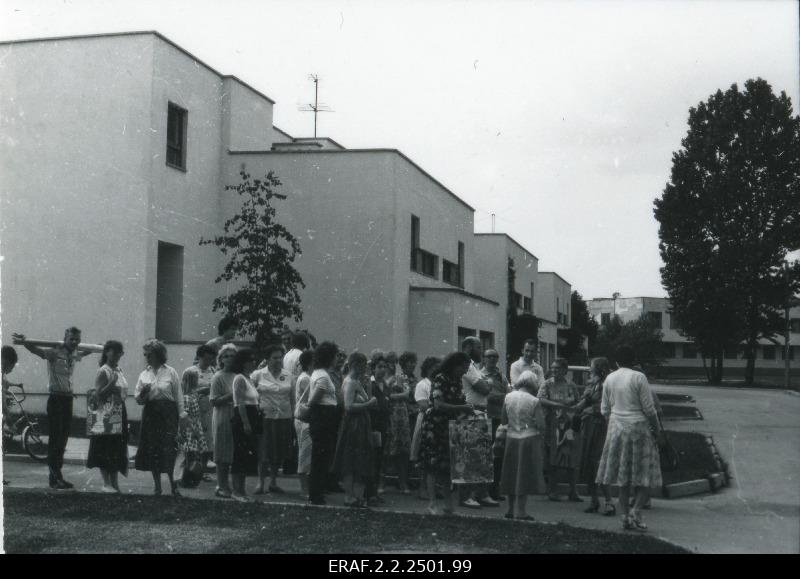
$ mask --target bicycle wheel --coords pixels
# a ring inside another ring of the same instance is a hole
[[[23,442],[23,446],[27,453],[34,459],[40,462],[45,462],[47,458],[47,452],[48,442],[47,437],[40,434],[38,426],[34,425],[29,425],[24,430],[22,436]]]

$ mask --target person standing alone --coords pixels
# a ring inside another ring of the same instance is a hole
[[[48,451],[49,484],[51,488],[58,490],[73,489],[74,485],[64,480],[62,473],[64,455],[69,437],[72,418],[74,393],[72,379],[75,363],[94,352],[78,349],[81,339],[81,330],[75,327],[70,327],[65,332],[63,342],[54,348],[43,348],[27,343],[25,335],[13,333],[13,340],[15,344],[24,346],[28,351],[47,361],[49,378],[47,412],[49,430]]]

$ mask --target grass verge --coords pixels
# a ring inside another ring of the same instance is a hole
[[[485,519],[454,517],[436,517],[386,512],[189,500],[164,497],[110,496],[91,494],[61,494],[15,489],[5,493],[5,550],[10,553],[372,553],[388,551],[475,553],[686,553],[684,549],[646,535],[615,533],[557,525]]]

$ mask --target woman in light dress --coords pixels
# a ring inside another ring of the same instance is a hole
[[[419,453],[424,415],[428,408],[431,388],[431,382],[430,377],[437,366],[441,363],[441,359],[436,357],[428,357],[422,363],[420,370],[421,380],[416,384],[414,392],[414,399],[417,405],[416,419],[412,439],[410,460],[416,464],[419,460]],[[423,474],[418,493],[418,498],[428,501],[427,491],[427,487],[424,481],[424,472]]]
[[[232,494],[229,478],[230,467],[233,460],[233,438],[231,421],[233,417],[233,381],[236,375],[233,371],[233,362],[238,349],[232,344],[227,344],[222,346],[218,354],[218,370],[212,379],[211,390],[209,399],[213,407],[212,422],[214,462],[216,463],[217,479],[217,487],[214,495],[221,498],[231,498]]]
[[[647,527],[643,520],[641,512],[651,488],[661,488],[662,480],[658,445],[664,444],[664,435],[654,406],[652,393],[645,375],[631,369],[635,359],[634,350],[628,346],[619,346],[615,356],[619,369],[609,374],[604,383],[601,405],[601,414],[608,419],[608,430],[595,481],[598,484],[619,486],[619,508],[621,512],[623,528],[627,530],[646,531]],[[633,507],[628,506],[631,492],[636,496]]]
[[[530,521],[535,519],[526,513],[527,496],[540,493],[546,489],[543,475],[544,457],[543,437],[545,425],[545,419],[542,406],[534,393],[538,392],[540,386],[538,376],[531,371],[524,371],[515,383],[513,391],[506,395],[501,415],[501,423],[507,425],[505,446],[500,484],[500,492],[508,496],[508,511],[504,517]]]
[[[297,470],[304,495],[309,494],[308,482],[311,466],[312,442],[308,423],[297,418],[298,410],[301,405],[307,405],[309,392],[311,374],[313,366],[313,352],[309,350],[304,350],[299,358],[300,373],[297,378],[295,386],[295,419],[294,424],[298,442],[298,466]]]

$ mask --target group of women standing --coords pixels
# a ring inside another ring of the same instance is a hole
[[[419,495],[428,498],[430,514],[453,513],[450,473],[449,422],[483,414],[466,402],[462,379],[472,363],[467,353],[455,352],[442,359],[428,358],[421,365],[421,381],[414,377],[418,358],[410,351],[399,357],[399,373],[392,355],[375,350],[370,357],[357,352],[345,359],[335,342],[323,342],[313,350],[295,350],[291,369],[286,367],[283,345],[268,346],[264,363],[258,369],[255,351],[225,343],[218,351],[208,345],[198,348],[196,363],[179,376],[167,363],[167,348],[155,339],[143,345],[147,366],[139,376],[133,394],[143,409],[136,469],[152,472],[155,494],[162,494],[161,474],[167,474],[172,494],[180,494],[173,474],[178,450],[185,451],[188,471],[201,473],[212,454],[217,470],[216,496],[247,502],[246,476],[258,474],[257,494],[285,492],[278,484],[278,474],[297,440],[297,471],[311,504],[325,504],[325,493],[344,489],[346,505],[357,507],[381,504],[383,464],[386,458],[397,472],[400,491],[408,495],[408,465],[418,465],[426,479]],[[661,485],[658,446],[664,439],[645,375],[630,369],[634,352],[625,346],[617,352],[618,371],[613,372],[606,358],[592,359],[590,384],[582,392],[567,378],[566,360],[556,359],[544,384],[533,371],[523,372],[504,399],[496,445],[502,458],[499,492],[508,496],[507,518],[531,520],[526,511],[528,495],[546,492],[550,500],[561,500],[556,491],[559,477],[569,482],[568,500],[581,502],[575,487],[579,477],[587,481],[591,501],[586,513],[601,512],[599,493],[604,497],[603,515],[616,515],[609,488],[618,485],[624,528],[646,530],[641,514],[650,489]],[[117,473],[127,474],[128,421],[124,415],[120,434],[92,437],[87,466],[101,468],[105,492],[119,492]],[[124,401],[129,387],[118,365],[124,351],[120,342],[110,341],[105,344],[95,386],[100,400]],[[633,508],[628,502],[633,491]]]

